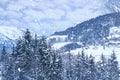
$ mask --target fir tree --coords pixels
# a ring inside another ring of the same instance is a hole
[[[40,67],[39,64],[40,61],[39,60],[40,57],[39,56],[37,48],[38,50],[38,42],[37,35],[35,33],[35,38],[33,44],[33,51],[34,49],[33,53],[34,51],[33,62],[33,68],[32,66],[33,70],[33,74],[35,74],[33,76],[34,80],[38,80],[39,78],[39,70],[40,72],[39,67]]]
[[[7,78],[11,76],[8,75],[10,74],[9,71],[10,71],[9,68],[9,60],[8,53],[6,51],[5,45],[3,45],[3,47],[1,55],[1,72],[2,80],[10,80]]]
[[[91,55],[90,54],[89,61],[89,65],[88,63],[89,67],[88,66],[89,70],[89,74],[88,72],[89,80],[97,80],[97,71],[94,59],[95,58]]]
[[[108,73],[107,75],[107,64],[108,64],[106,59],[104,55],[102,54],[100,58],[100,60],[97,65],[97,76],[99,80],[108,80],[107,77]]]
[[[76,66],[75,67],[76,79],[76,80],[80,80],[81,78],[81,63],[80,56],[81,58],[80,53],[78,53],[77,58]]]
[[[43,39],[39,40],[38,45],[37,51],[38,49],[37,54],[36,58],[37,56],[37,60],[39,68],[38,74],[39,72],[39,78],[41,78],[41,80],[47,79],[48,77],[48,73],[50,65],[50,56],[52,52],[51,53],[51,48],[50,47],[47,43],[45,39],[46,38],[41,38]]]
[[[88,59],[84,52],[84,50],[82,50],[81,54],[79,53],[78,52],[76,65],[75,67],[76,79],[77,80],[87,80],[88,78],[88,70],[89,72],[88,68],[89,64],[88,66]]]
[[[48,80],[63,80],[62,74],[63,70],[62,63],[62,59],[60,55],[58,53],[60,52],[54,51],[53,50],[51,57],[50,67],[50,71],[48,73],[49,75]]]
[[[31,40],[31,35],[28,29],[27,30],[24,35],[22,39],[19,39],[15,50],[15,53],[13,54],[15,58],[15,68],[18,73],[19,77],[18,75],[18,78],[21,78],[22,75],[22,77],[26,77],[29,78],[30,76],[31,70],[32,66],[31,68],[32,64],[31,65],[32,61],[32,55]],[[24,80],[23,78],[22,80]]]
[[[69,52],[67,56],[68,56],[68,62],[66,68],[67,66],[66,73],[67,80],[73,80],[74,78],[74,70],[73,66],[72,57],[71,53]]]
[[[116,60],[116,56],[114,50],[113,53],[112,53],[110,58],[108,60],[108,79],[111,80],[119,80],[119,74],[118,61]]]
[[[42,40],[37,39],[37,35],[35,35],[35,38],[33,42],[33,49],[34,51],[33,50],[34,54],[33,58],[34,56],[33,61],[33,71],[34,75],[33,76],[35,80],[40,80],[38,79],[42,80],[46,79],[44,77],[45,74],[43,74],[42,70],[43,72],[42,67],[43,66],[42,63],[41,59],[42,59],[44,53],[43,53],[42,49],[43,45],[42,44]],[[46,44],[46,43],[45,42],[45,44]]]

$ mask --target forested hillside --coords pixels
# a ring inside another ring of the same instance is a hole
[[[77,55],[73,55],[69,52],[65,53],[62,51],[55,50],[49,45],[44,37],[40,39],[38,39],[37,35],[33,36],[31,36],[31,34],[29,30],[27,29],[23,36],[18,40],[16,45],[14,46],[13,44],[12,53],[8,53],[5,46],[3,44],[3,48],[1,52],[1,57],[0,61],[1,69],[1,80],[119,80],[119,76],[120,70],[119,72],[118,61],[115,59],[117,58],[114,51],[110,53],[112,55],[106,58],[102,53],[100,60],[96,61],[95,62],[95,57],[91,55],[90,56],[85,54],[84,50],[83,48],[82,52],[77,53]]]

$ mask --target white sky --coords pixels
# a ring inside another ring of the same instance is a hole
[[[105,8],[104,7],[104,0],[0,0],[0,26],[10,26],[17,27],[21,29],[29,28],[31,31],[44,35],[48,34],[49,35],[55,32],[55,31],[59,31],[64,30],[69,27],[71,27],[79,23],[94,17],[105,14],[106,12]]]

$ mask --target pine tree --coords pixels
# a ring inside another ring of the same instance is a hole
[[[72,59],[73,61],[72,56],[70,52],[67,54],[68,58],[68,62],[66,68],[67,66],[66,70],[66,74],[67,80],[73,80],[74,78],[74,70],[73,66],[74,68],[73,64]]]
[[[89,80],[97,80],[97,73],[95,72],[97,72],[95,63],[94,58],[92,55],[90,55],[89,60],[89,70],[88,77],[89,75]]]
[[[44,52],[43,54],[43,49],[42,48],[44,47],[43,44],[45,45],[47,45],[45,41],[45,43],[46,44],[42,43],[42,39],[37,39],[37,35],[35,35],[35,38],[33,42],[33,51],[34,53],[33,58],[34,56],[33,61],[33,72],[34,76],[33,74],[34,80],[44,80],[45,78],[44,79],[45,75],[45,72],[44,74],[42,69],[44,68],[41,68],[45,65],[42,64],[42,60],[41,60],[43,56]],[[47,51],[47,48],[46,49]]]
[[[59,80],[63,80],[63,62],[62,57],[60,52],[57,52],[58,56],[58,57],[57,61],[56,59],[58,67],[56,68],[59,70],[57,70],[59,78],[58,76],[58,78]]]
[[[5,45],[3,45],[1,56],[1,62],[4,62],[8,60],[6,60],[8,56],[8,55],[6,51]]]
[[[108,80],[107,77],[107,64],[108,64],[106,59],[104,55],[102,54],[100,58],[100,60],[97,65],[97,76],[99,80]]]
[[[35,38],[33,42],[33,46],[32,44],[33,48],[34,55],[33,58],[33,68],[32,66],[33,70],[33,74],[35,74],[33,76],[34,80],[38,80],[39,76],[39,66],[40,68],[39,63],[39,56],[37,48],[38,50],[38,42],[37,35],[35,33]]]
[[[9,70],[10,72],[9,67],[9,60],[8,53],[6,51],[5,45],[3,45],[3,47],[1,55],[1,72],[2,80],[10,80],[8,79],[9,75]]]
[[[86,80],[87,78],[88,64],[87,57],[84,52],[84,50],[82,50],[81,54],[79,53],[78,52],[76,65],[75,67],[76,79],[77,80]]]
[[[116,60],[116,56],[114,50],[113,53],[112,53],[110,58],[108,60],[108,79],[111,80],[119,80],[119,74],[118,61]]]
[[[17,73],[18,71],[18,76],[19,74],[18,79],[21,79],[22,76],[22,80],[26,80],[26,79],[31,77],[31,74],[29,74],[33,71],[31,71],[32,67],[31,68],[32,64],[31,65],[32,61],[32,54],[31,39],[31,34],[27,28],[27,30],[24,35],[22,39],[19,39],[17,45],[16,46],[15,53],[13,54],[15,58],[15,68]]]
[[[43,80],[48,79],[48,75],[50,64],[50,56],[52,52],[51,53],[51,48],[47,43],[45,39],[46,38],[43,38],[38,41],[37,53],[36,58],[37,56],[36,60],[37,58],[37,63],[39,64],[37,64],[39,67],[38,75],[39,73],[38,77],[42,79],[40,80]]]
[[[12,54],[8,54],[8,59],[9,57],[8,61],[8,65],[7,76],[6,75],[7,80],[14,80],[14,66],[13,68],[14,64],[14,59],[12,55],[14,52],[14,46],[13,44],[13,49]]]
[[[12,53],[10,55],[10,59],[11,67],[10,65],[11,74],[10,72],[12,79],[10,80],[15,80],[15,78],[17,74],[16,72],[15,74],[15,59],[13,55],[15,52],[15,46],[13,45],[12,49]]]
[[[11,56],[12,58],[13,66],[12,64],[14,78],[13,80],[18,80],[19,78],[19,73],[20,73],[18,69],[19,69],[18,63],[19,65],[18,61],[19,55],[23,53],[21,52],[22,48],[22,39],[20,37],[19,40],[18,40],[15,48],[14,46],[13,46],[12,50],[13,48]]]
[[[76,77],[75,75],[76,79],[76,80],[80,80],[81,78],[81,63],[80,56],[81,58],[80,53],[78,53],[77,58],[76,67],[75,65],[75,69]]]
[[[62,59],[60,55],[58,53],[60,52],[54,51],[53,50],[51,57],[50,67],[50,71],[48,73],[49,75],[48,80],[63,80],[62,74],[63,70],[62,63]]]

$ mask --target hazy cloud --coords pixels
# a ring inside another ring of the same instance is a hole
[[[44,34],[47,32],[46,34],[51,34],[53,30],[54,31],[58,31],[63,30],[76,24],[84,21],[97,16],[100,15],[104,14],[104,5],[102,1],[103,0],[1,0],[0,3],[0,25],[7,25],[19,27],[20,29],[24,28],[28,28],[32,30],[32,31],[36,31],[37,33]]]

